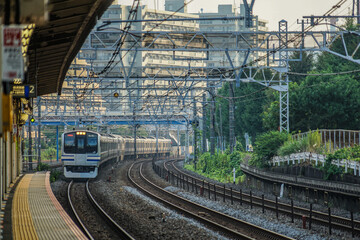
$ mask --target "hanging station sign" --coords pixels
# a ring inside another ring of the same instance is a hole
[[[24,72],[24,66],[22,52],[22,43],[21,39],[22,35],[22,28],[14,26],[4,26],[2,29],[2,47],[1,51],[2,57],[2,82],[14,82],[14,79],[20,79],[22,83]]]
[[[21,84],[17,84],[19,85],[10,85],[10,91],[13,98],[32,98],[36,97],[36,88],[34,84],[25,84],[27,85]]]

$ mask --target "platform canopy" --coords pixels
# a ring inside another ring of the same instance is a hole
[[[112,2],[112,0],[49,0],[49,21],[45,24],[41,26],[36,26],[30,40],[28,51],[29,66],[28,67],[28,76],[26,76],[25,83],[33,84],[37,84],[37,96],[53,93],[60,94],[63,82],[68,69],[72,61],[80,49],[96,22]]]

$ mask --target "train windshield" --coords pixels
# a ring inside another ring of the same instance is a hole
[[[96,154],[98,150],[98,138],[97,134],[85,132],[71,132],[73,133],[68,133],[64,135],[64,153],[73,154]]]

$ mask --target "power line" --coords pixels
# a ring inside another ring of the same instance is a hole
[[[125,28],[121,31],[124,33],[121,38],[117,45],[117,47],[114,51],[112,57],[109,61],[105,68],[97,75],[105,73],[111,66],[114,62],[116,57],[117,57],[120,52],[120,49],[124,42],[127,35],[132,33],[129,32],[131,26],[131,22],[127,22]],[[148,34],[152,32],[155,28],[161,25],[182,9],[187,5],[193,1],[193,0],[188,1],[190,2],[184,3],[184,5],[164,19],[158,23],[152,28],[145,33],[136,43],[136,40],[123,56],[120,56],[120,60],[116,62],[115,63],[110,70],[110,72],[114,69],[121,60],[129,53],[131,49],[135,47],[136,44]],[[86,91],[89,86],[92,83],[88,83],[84,88],[82,93],[80,97],[76,96],[76,98],[82,98],[87,94]],[[138,13],[137,12],[139,5],[139,1],[136,7],[136,10],[131,10],[130,9],[130,13],[134,12]],[[97,84],[100,85],[103,80],[103,79]],[[90,94],[94,90],[93,88],[90,90]],[[134,5],[135,1],[133,3],[132,9]],[[131,14],[130,14],[128,18],[129,19]],[[131,84],[132,86],[135,82]]]
[[[341,72],[331,73],[304,73],[292,72],[288,72],[286,73],[290,75],[305,76],[332,76],[341,75],[352,74],[360,72],[360,69],[356,70],[348,71]]]
[[[346,2],[346,1],[342,0],[336,5],[335,5],[326,13],[323,15],[329,14],[339,8],[342,4]],[[267,55],[262,57],[255,60],[250,63],[251,64],[255,62],[259,61],[266,58],[269,54],[272,54],[282,49],[284,47],[279,47],[279,48],[275,50],[270,53],[267,53]],[[166,19],[164,20],[155,26],[150,30],[149,29],[148,33],[152,31],[154,29],[161,24],[166,21]],[[287,42],[293,42],[300,37],[302,36],[300,34],[292,39],[291,39]],[[308,31],[313,28],[313,26],[309,26],[304,32]],[[224,71],[222,72],[227,72],[232,71],[240,69],[238,68],[236,69]],[[119,63],[117,62],[113,67],[112,69]],[[133,48],[136,44],[136,43],[130,47]],[[81,97],[83,97],[86,93],[84,92]],[[169,18],[174,14],[177,12],[174,12],[173,14],[168,17]],[[244,65],[239,68],[245,67],[247,65]],[[177,10],[178,11],[184,7],[185,5],[183,7]],[[135,84],[135,82],[131,84],[131,85]],[[123,29],[127,32],[129,32],[125,30],[127,29]],[[91,92],[94,90],[92,89],[90,92]],[[84,90],[86,91],[86,87]],[[121,97],[125,97],[127,96],[123,96]],[[189,4],[191,2],[190,0]],[[320,21],[324,19],[319,20]],[[99,85],[101,83],[100,81]],[[256,93],[255,91],[254,95]],[[126,55],[128,52],[125,54]],[[111,64],[113,63],[112,61]],[[295,73],[294,75],[296,75]]]
[[[246,98],[246,97],[254,95],[260,92],[262,92],[269,87],[263,87],[265,88],[261,88],[260,90],[244,95],[235,97],[228,97],[220,95],[219,96],[218,94],[214,96],[217,97],[229,100],[232,99],[239,99]]]
[[[306,86],[302,86],[298,87],[295,89],[291,89],[290,93],[291,92],[297,92],[306,89],[316,87],[323,85],[325,85],[329,84],[329,81],[334,81],[336,82],[332,84],[336,84],[341,82],[337,79],[332,79],[326,82],[322,82],[317,84],[314,84]],[[237,103],[251,102],[257,100],[268,98],[267,96],[262,96],[257,98],[249,99],[241,101],[237,101]]]

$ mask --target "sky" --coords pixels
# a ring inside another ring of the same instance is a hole
[[[255,0],[254,10],[254,14],[260,16],[258,17],[269,21],[269,30],[278,30],[278,22],[283,19],[288,21],[289,30],[299,30],[300,25],[296,24],[297,19],[301,19],[302,16],[317,15],[322,15],[332,8],[331,7],[341,0]],[[222,4],[233,4],[240,5],[244,0],[187,0],[191,1],[188,5],[188,13],[198,13],[202,7],[204,12],[217,12],[217,5]],[[157,9],[164,10],[164,0],[142,0],[142,4],[146,4],[153,9],[155,4]],[[336,10],[336,15],[347,15],[352,5],[353,0],[347,0],[340,10]],[[133,2],[130,0],[118,0],[120,4],[129,4]],[[248,0],[249,3],[252,0]]]
[[[287,20],[290,30],[296,30],[299,26],[296,22],[297,19],[301,19],[302,16],[317,15],[322,15],[330,9],[334,5],[341,0],[255,0],[254,9],[254,14],[259,16],[259,18],[264,19],[269,21],[269,30],[278,30],[278,22],[283,19]],[[206,11],[217,12],[217,4],[230,4],[234,3],[234,0],[194,0],[190,3],[188,8],[189,12],[198,12],[202,8]],[[344,10],[343,14],[348,14],[347,6],[352,7],[352,0],[348,0],[340,11]],[[240,3],[243,3],[243,0],[235,0],[236,5],[240,5]]]

